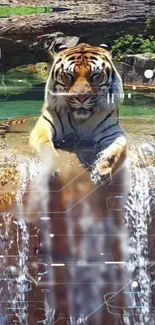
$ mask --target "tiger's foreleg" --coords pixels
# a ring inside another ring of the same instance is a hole
[[[42,167],[39,173],[31,180],[29,189],[31,194],[27,196],[27,204],[25,205],[26,211],[25,215],[27,222],[34,222],[42,215],[46,214],[48,210],[47,208],[49,199],[50,198],[49,193],[49,182],[51,179],[51,175],[53,178],[58,174],[59,160],[58,154],[54,147],[52,140],[54,131],[52,127],[52,121],[51,124],[42,116],[40,116],[30,134],[29,141],[30,146],[33,151],[38,154],[42,162]]]
[[[33,151],[37,152],[39,156],[43,163],[43,165],[44,173],[48,175],[54,176],[58,173],[59,169],[59,157],[57,152],[52,141],[53,132],[52,128],[46,120],[45,120],[41,115],[30,134],[29,141],[30,146]]]
[[[112,175],[121,168],[122,165],[126,157],[127,151],[127,141],[124,135],[122,135],[117,138],[116,138],[112,144],[110,144],[107,148],[102,150],[98,153],[98,157],[94,164],[93,169],[91,175],[92,180],[95,182],[102,181],[106,181],[112,179]]]

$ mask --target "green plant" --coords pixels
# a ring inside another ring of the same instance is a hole
[[[148,36],[150,37],[144,37],[144,36],[140,34],[136,35],[132,35],[128,34],[130,35],[121,36],[120,38],[114,40],[113,46],[113,50],[114,56],[116,56],[118,60],[121,60],[125,54],[130,54],[145,53],[149,52],[151,53],[155,53],[155,36],[153,35]]]
[[[27,15],[36,14],[49,13],[53,11],[54,10],[50,7],[28,6],[16,6],[10,7],[6,5],[7,6],[1,6],[0,4],[0,17],[6,17],[12,15],[18,15],[16,16]]]
[[[146,32],[150,29],[151,25],[151,20],[149,16],[147,16],[146,21],[146,25],[145,32]]]

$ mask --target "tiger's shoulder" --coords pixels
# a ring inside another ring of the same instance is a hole
[[[11,119],[8,120],[3,122],[0,122],[0,136],[4,135],[7,133],[15,133],[30,132],[33,127],[39,116],[31,116],[29,117],[23,117]]]

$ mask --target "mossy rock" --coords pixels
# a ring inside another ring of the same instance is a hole
[[[18,66],[15,68],[8,70],[5,74],[4,79],[3,77],[3,82],[0,88],[0,94],[4,94],[8,95],[13,94],[17,94],[25,92],[31,89],[33,86],[41,84],[46,82],[48,76],[49,70],[49,65],[45,62],[39,62],[41,63]]]

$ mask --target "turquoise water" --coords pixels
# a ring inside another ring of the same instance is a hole
[[[8,119],[18,117],[35,116],[40,114],[42,106],[43,106],[43,100],[22,100],[20,101],[8,101],[0,102],[0,119]],[[146,106],[142,106],[120,105],[119,108],[119,112],[121,117],[135,117],[140,118],[144,117],[144,118],[152,116],[153,119],[155,119],[155,105]]]
[[[19,101],[6,101],[0,102],[0,119],[7,119],[19,117],[34,116],[39,115],[41,111],[41,109],[43,105],[43,100],[23,100]],[[151,115],[154,120],[155,118],[155,105],[151,105],[147,106],[149,105],[144,106],[144,105],[139,106],[135,105],[120,105],[119,108],[119,112],[121,117],[135,117],[140,118],[144,117],[144,118],[148,116],[149,118]]]
[[[7,119],[19,117],[34,116],[39,115],[43,104],[45,83],[47,76],[47,71],[43,69],[48,65],[43,62],[36,65],[31,65],[19,67],[10,70],[4,74],[0,73],[0,119]],[[151,116],[155,120],[155,93],[143,92],[137,92],[137,90],[131,90],[125,92],[125,96],[124,103],[119,106],[119,113],[120,117],[127,117],[146,118]]]
[[[24,100],[20,101],[10,101],[0,102],[0,119],[8,119],[18,117],[33,116],[38,115],[40,114],[43,103],[43,101],[37,100]]]
[[[40,114],[44,99],[44,92],[45,84],[38,73],[28,73],[21,71],[15,71],[7,73],[5,77],[1,75],[0,94],[0,119],[7,119],[19,117],[35,116]],[[126,91],[124,101],[122,105],[119,105],[119,113],[120,117],[127,117],[146,118],[151,116],[155,120],[155,93],[147,93],[146,90],[143,94],[142,92],[138,93]]]

